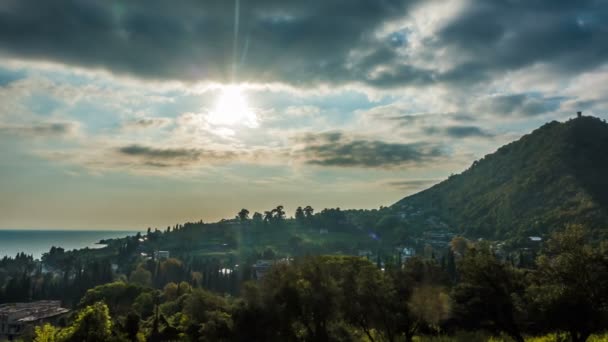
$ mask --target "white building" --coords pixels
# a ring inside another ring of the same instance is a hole
[[[59,301],[44,300],[46,301],[40,301],[28,303],[13,303],[0,305],[0,340],[12,340],[23,333],[27,325],[38,325],[43,323],[52,321],[69,312],[69,310],[61,307]]]
[[[415,256],[415,251],[413,248],[405,247],[401,250],[401,261],[404,262],[408,259],[414,256]]]
[[[170,258],[170,252],[168,251],[155,251],[154,254],[154,259],[157,260],[167,259]]]

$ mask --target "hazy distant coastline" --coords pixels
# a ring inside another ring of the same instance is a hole
[[[100,240],[104,239],[124,237],[128,235],[132,235],[138,232],[134,230],[62,230],[56,229],[52,230],[38,229],[0,229],[0,258],[7,256],[14,256],[18,253],[23,252],[38,259],[53,246],[57,247],[61,247],[67,250],[78,249],[87,247],[94,248],[99,246],[95,246]]]

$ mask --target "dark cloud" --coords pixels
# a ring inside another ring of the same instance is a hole
[[[406,180],[390,181],[386,184],[391,187],[396,187],[403,190],[412,190],[423,189],[431,186],[441,181],[441,179],[410,179]]]
[[[447,136],[453,138],[458,138],[479,137],[488,138],[493,136],[493,135],[476,126],[457,126],[437,127],[433,126],[431,127],[427,127],[424,129],[425,133],[432,135],[442,135]]]
[[[75,135],[79,129],[79,125],[74,122],[50,122],[48,123],[35,123],[28,125],[6,125],[0,124],[0,133],[2,133],[25,136],[32,138],[61,137],[65,137]]]
[[[224,162],[233,160],[239,157],[238,153],[230,151],[217,151],[193,148],[159,148],[148,146],[134,144],[118,148],[117,151],[120,155],[136,159],[140,163],[147,166],[160,167],[188,166],[207,163],[212,164],[218,162]]]
[[[419,0],[387,0],[379,1],[357,0],[333,0],[293,1],[279,0],[241,1],[237,57],[233,58],[235,1],[218,0],[169,2],[157,0],[141,2],[68,1],[9,0],[0,5],[0,48],[3,53],[24,58],[51,60],[87,67],[103,68],[118,73],[127,73],[146,78],[227,81],[231,79],[232,61],[237,59],[239,80],[272,81],[305,84],[317,82],[339,82],[357,80],[372,67],[395,59],[395,38],[378,42],[373,33],[387,20],[405,15]],[[352,49],[369,47],[374,51],[354,66],[347,63]],[[413,71],[408,71],[414,79],[424,78]],[[398,70],[400,79],[406,76]]]
[[[545,63],[562,73],[591,70],[608,61],[608,44],[604,41],[608,28],[608,3],[600,0],[541,0],[519,1],[501,0],[471,1],[442,27],[435,37],[426,37],[415,54],[402,54],[397,50],[408,45],[408,30],[390,33],[380,38],[376,34],[386,21],[406,16],[416,6],[427,2],[420,0],[313,0],[309,1],[279,0],[241,1],[237,54],[233,56],[234,32],[234,1],[218,0],[151,1],[110,3],[102,1],[74,0],[41,1],[29,0],[5,0],[0,7],[0,52],[5,55],[32,59],[49,60],[91,68],[99,68],[144,78],[161,79],[231,81],[234,60],[239,81],[276,81],[301,86],[312,86],[318,83],[360,82],[376,87],[421,86],[438,83],[458,84],[480,82],[500,72],[516,70],[539,63]],[[469,56],[451,69],[423,68],[409,58],[413,56],[432,56],[439,48],[448,56]]]
[[[308,134],[304,140],[305,146],[296,152],[304,159],[306,163],[315,165],[326,166],[380,168],[387,168],[405,165],[421,164],[444,156],[444,152],[439,146],[423,143],[404,144],[400,143],[392,143],[376,140],[367,140],[351,138],[339,133],[327,133],[316,135]]]
[[[130,128],[154,128],[163,127],[171,123],[171,120],[167,118],[143,118],[131,121],[130,121],[123,124],[123,127]]]
[[[380,119],[383,119],[391,121],[397,121],[401,126],[406,126],[418,124],[419,125],[427,121],[439,118],[439,119],[444,120],[450,120],[458,122],[468,122],[475,121],[475,117],[469,114],[456,112],[452,113],[429,113],[407,114],[403,115],[397,114],[392,114],[390,110],[388,113],[379,113],[375,115]]]
[[[561,73],[573,73],[593,69],[608,61],[608,46],[605,37],[608,32],[608,2],[599,0],[536,0],[524,1],[491,0],[487,1],[470,1],[467,6],[460,14],[445,25],[439,34],[436,45],[450,48],[449,53],[470,56],[470,60],[454,68],[441,76],[441,81],[456,82],[473,82],[489,77],[494,73],[519,69],[539,63],[544,63]]]
[[[480,128],[475,126],[450,126],[445,128],[445,132],[448,136],[456,138],[477,137],[491,137],[492,135],[486,132]]]
[[[512,94],[508,95],[504,95],[491,97],[484,100],[481,103],[478,107],[479,110],[489,112],[490,114],[509,115],[531,116],[543,114],[557,110],[564,98],[546,98],[538,96],[534,96],[527,94]]]

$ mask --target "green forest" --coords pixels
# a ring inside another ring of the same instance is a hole
[[[509,240],[520,243],[530,235],[539,236],[570,223],[581,223],[592,229],[599,239],[608,237],[606,226],[608,219],[608,159],[606,153],[608,146],[608,123],[598,118],[586,115],[562,123],[555,121],[546,124],[519,139],[476,161],[465,171],[421,192],[403,199],[396,204],[395,208],[409,207],[422,211],[426,216],[435,215],[461,234],[492,239]]]
[[[135,258],[126,272],[115,272],[105,258],[85,250],[70,252],[54,249],[43,257],[45,264],[65,271],[64,275],[53,273],[29,276],[36,262],[24,255],[2,259],[1,268],[23,273],[21,277],[13,277],[3,288],[3,299],[60,298],[67,302],[72,301],[73,312],[59,322],[36,327],[22,336],[23,341],[383,341],[604,341],[608,319],[608,245],[591,239],[587,229],[575,225],[554,234],[543,244],[535,258],[527,261],[499,257],[487,241],[470,241],[460,237],[454,237],[444,255],[416,256],[405,259],[389,258],[374,260],[356,256],[319,256],[305,255],[286,258],[270,255],[276,262],[261,279],[256,279],[241,267],[226,273],[219,259],[214,263],[191,259],[170,258],[161,260]],[[179,229],[165,234],[169,240],[179,237]],[[66,266],[81,262],[76,275]],[[114,257],[125,258],[125,248]]]

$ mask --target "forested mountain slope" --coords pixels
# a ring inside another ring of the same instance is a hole
[[[418,208],[429,214],[436,215],[467,236],[503,239],[524,239],[531,235],[542,235],[571,223],[584,223],[599,234],[604,234],[608,224],[608,124],[597,118],[584,116],[562,123],[554,121],[546,124],[518,140],[502,147],[473,164],[469,169],[417,194],[404,198],[392,207],[398,209],[406,205]]]

